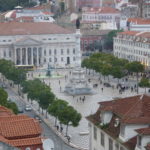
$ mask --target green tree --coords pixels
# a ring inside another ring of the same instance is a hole
[[[148,78],[142,78],[140,82],[139,81],[139,86],[145,88],[145,94],[146,92],[146,88],[149,87],[150,87],[150,83]]]
[[[58,117],[59,115],[62,111],[62,110],[67,109],[65,108],[69,105],[68,104],[66,101],[59,99],[58,99],[54,101],[53,102],[50,106],[49,104],[48,111],[48,113],[53,116],[55,117],[55,125],[56,127]]]
[[[10,109],[16,114],[18,114],[18,108],[15,102],[7,102],[6,107]]]
[[[144,64],[143,66],[140,62],[134,61],[135,62],[131,62],[126,65],[126,69],[129,71],[127,72],[136,73],[137,83],[137,94],[138,92],[138,81],[139,73],[144,71]]]
[[[124,30],[113,30],[109,32],[104,40],[104,48],[107,49],[111,49],[112,51],[113,47],[113,38],[118,34],[116,33],[121,32]]]
[[[77,127],[81,119],[81,114],[76,111],[72,106],[68,106],[68,107],[64,109],[61,111],[60,112],[59,116],[58,117],[61,123],[65,124],[66,126],[66,136],[68,136],[68,127],[70,126]]]
[[[105,76],[107,76],[111,74],[112,67],[108,64],[104,64],[102,67],[102,68],[101,72],[104,77],[104,81],[105,80]]]
[[[2,88],[0,88],[0,105],[5,106],[7,105],[7,101],[8,95],[6,91]]]
[[[125,76],[125,74],[121,68],[122,67],[112,67],[112,73],[111,73],[113,77],[118,79],[118,83],[119,83],[119,79],[120,79]]]

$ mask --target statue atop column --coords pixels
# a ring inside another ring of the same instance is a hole
[[[76,20],[76,29],[80,29],[80,19],[78,17]]]
[[[51,74],[52,68],[48,62],[48,65],[46,75],[47,76],[51,77]]]

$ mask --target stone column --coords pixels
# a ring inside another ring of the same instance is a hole
[[[33,48],[31,48],[31,65],[33,65]]]
[[[22,48],[20,48],[20,65],[22,65]]]
[[[37,66],[39,66],[39,52],[37,47]]]
[[[26,53],[26,65],[28,65],[28,48],[25,49]]]
[[[15,47],[14,49],[14,62],[16,66],[17,62],[17,52],[15,51],[17,51]]]

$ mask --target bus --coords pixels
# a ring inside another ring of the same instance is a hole
[[[25,70],[29,71],[33,71],[35,68],[35,66],[33,65],[16,65],[16,68]]]

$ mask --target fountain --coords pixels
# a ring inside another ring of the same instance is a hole
[[[42,72],[42,76],[40,73],[36,78],[42,79],[51,78],[61,78],[65,76],[61,75],[55,71],[55,68],[53,67],[48,63],[47,69],[39,70],[41,72],[45,71],[44,72],[46,71],[46,73],[44,76]],[[57,73],[54,73],[55,72]]]

